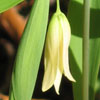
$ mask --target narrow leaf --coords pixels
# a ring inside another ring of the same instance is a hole
[[[30,16],[30,17],[27,24],[20,43],[16,59],[13,72],[11,84],[12,84],[11,89],[11,96],[10,100],[31,100],[31,99],[35,85],[36,80],[39,66],[41,57],[44,44],[45,36],[47,25],[48,18],[49,4],[49,0],[35,0]]]

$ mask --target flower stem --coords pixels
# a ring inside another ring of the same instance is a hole
[[[57,4],[57,8],[56,12],[58,12],[59,14],[60,10],[60,1],[58,0],[56,0]]]
[[[89,26],[90,22],[90,0],[84,0],[84,15],[83,30],[83,89],[82,92],[83,90],[82,96],[83,94],[83,100],[89,100],[89,30],[90,24]]]

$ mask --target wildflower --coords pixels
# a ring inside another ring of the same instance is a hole
[[[48,29],[45,48],[44,62],[45,70],[44,77],[42,85],[42,91],[46,91],[54,85],[55,89],[57,94],[59,94],[59,89],[61,81],[62,75],[63,74],[71,81],[72,81],[76,82],[75,81],[70,72],[69,65],[68,51],[70,40],[71,32],[69,23],[65,15],[60,11],[61,12],[56,12],[53,16],[50,22]]]

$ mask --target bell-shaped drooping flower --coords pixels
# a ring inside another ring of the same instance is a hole
[[[47,35],[44,56],[44,67],[45,65],[44,77],[42,85],[42,91],[46,91],[54,85],[55,89],[58,95],[59,93],[59,87],[61,82],[62,74],[64,74],[70,81],[74,81],[75,83],[75,81],[70,72],[69,66],[69,62],[68,51],[70,41],[71,33],[70,26],[68,21],[66,17],[61,11],[57,11],[52,17],[52,18],[49,25]]]

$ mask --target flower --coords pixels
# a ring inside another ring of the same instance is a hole
[[[76,82],[75,81],[70,72],[69,65],[68,50],[70,41],[71,33],[70,26],[68,21],[65,15],[61,12],[56,12],[53,16],[50,22],[48,29],[47,35],[45,48],[44,61],[45,70],[44,77],[42,85],[42,90],[43,92],[46,91],[54,85],[55,89],[57,94],[59,94],[59,89],[61,81],[62,75],[63,74],[71,81],[72,81]]]

